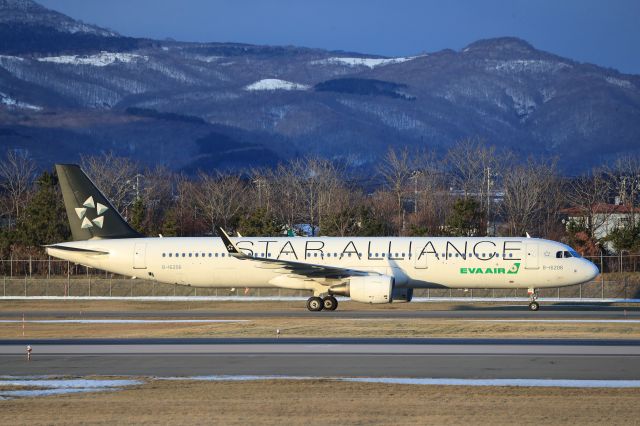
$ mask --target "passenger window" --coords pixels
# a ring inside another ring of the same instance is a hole
[[[198,257],[198,253],[195,253],[195,257]]]
[[[186,257],[186,254],[184,253],[182,253],[182,257]]]
[[[208,253],[208,256],[211,257],[212,257],[212,253]]]
[[[172,257],[172,253],[170,253],[169,252],[168,257]]]
[[[225,257],[225,253],[221,253],[221,257]]]
[[[162,257],[165,257],[165,253],[162,253]]]
[[[348,253],[348,257],[351,257],[352,253]]]

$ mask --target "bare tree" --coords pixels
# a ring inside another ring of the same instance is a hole
[[[4,160],[0,162],[0,187],[7,197],[8,201],[6,208],[7,212],[16,222],[21,219],[24,206],[27,204],[36,169],[35,163],[27,154],[13,150],[8,150]]]
[[[582,219],[580,225],[584,226],[584,230],[590,238],[597,239],[598,232],[602,226],[606,224],[612,211],[606,208],[611,187],[605,172],[601,169],[594,169],[590,175],[585,175],[571,181],[570,189],[567,196],[567,200],[578,212]]]
[[[637,200],[640,189],[640,158],[635,155],[624,155],[617,158],[613,166],[606,169],[606,171],[611,182],[614,187],[613,189],[617,192],[618,202],[630,208],[630,223],[635,225],[636,221],[635,215],[635,211],[637,204]]]
[[[146,211],[145,218],[144,228],[159,234],[162,227],[161,221],[164,217],[165,211],[169,209],[174,204],[174,195],[175,175],[165,167],[159,166],[154,169],[144,171],[139,195],[142,199]]]
[[[286,226],[290,229],[297,223],[299,223],[304,214],[302,213],[303,195],[303,191],[301,190],[300,177],[289,165],[280,164],[276,169],[269,177],[269,187],[274,200],[273,208],[278,221]]]
[[[488,226],[492,219],[493,213],[492,200],[495,189],[499,184],[504,171],[514,163],[513,155],[508,152],[496,152],[495,146],[487,146],[486,141],[479,138],[467,138],[459,142],[448,151],[446,159],[453,184],[453,189],[462,191],[464,198],[473,197],[478,201],[481,211],[485,214],[487,225],[487,232],[489,231]]]
[[[128,158],[114,156],[111,152],[98,156],[81,156],[81,165],[84,170],[90,177],[96,185],[111,202],[118,211],[124,213],[133,203],[137,197],[141,196],[142,185],[144,185],[144,176],[139,173],[137,164]]]
[[[215,225],[220,225],[226,228],[234,217],[241,209],[244,197],[244,184],[240,177],[236,175],[226,175],[221,173],[217,173],[213,176],[202,172],[198,175],[199,181],[194,194],[196,203],[209,220],[209,228],[213,234]]]
[[[508,225],[509,235],[521,236],[526,232],[536,232],[542,223],[546,221],[548,199],[558,199],[552,196],[553,189],[557,186],[555,179],[555,164],[538,163],[531,158],[526,163],[513,166],[505,172],[503,178],[504,196],[502,207]]]
[[[404,232],[404,216],[403,199],[408,189],[408,183],[414,171],[408,150],[405,148],[398,153],[391,147],[380,165],[378,170],[384,179],[386,185],[394,195],[396,201],[396,205],[399,228],[399,232]]]

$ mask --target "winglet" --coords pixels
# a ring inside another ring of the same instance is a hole
[[[230,256],[239,257],[245,256],[230,239],[228,235],[220,226],[216,226],[215,228],[218,234],[222,239],[228,252]]]

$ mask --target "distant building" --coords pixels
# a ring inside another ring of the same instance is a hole
[[[640,217],[640,209],[624,205],[601,203],[597,203],[590,208],[580,207],[572,207],[561,210],[561,214],[566,215],[564,222],[568,228],[571,224],[581,225],[592,229],[594,238],[601,241],[605,239],[615,230],[629,224],[631,220],[639,221]],[[608,250],[613,250],[612,243],[608,241],[604,244],[604,248]]]

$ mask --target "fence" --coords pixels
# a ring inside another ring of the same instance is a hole
[[[246,289],[241,287],[217,288],[206,288],[160,283],[153,281],[130,278],[56,259],[18,259],[0,260],[1,296],[103,296],[120,297],[171,296],[246,296],[275,297],[308,296],[307,291],[274,288]],[[539,290],[540,297],[550,298],[621,299],[640,299],[640,256],[627,255],[589,258],[605,272],[592,282],[574,286]],[[526,297],[526,289],[471,289],[467,291],[460,289],[416,289],[413,297],[486,297],[493,298]]]

